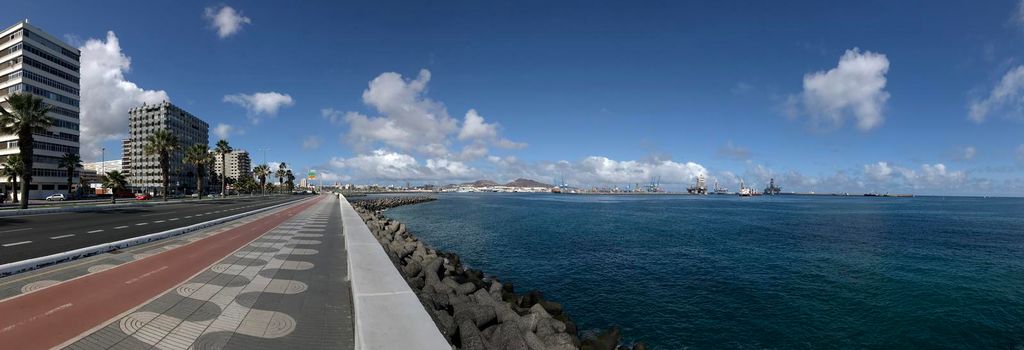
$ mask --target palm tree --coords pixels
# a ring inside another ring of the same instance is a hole
[[[282,162],[281,164],[280,162],[278,169],[275,174],[278,179],[279,185],[280,183],[279,189],[283,187],[283,183],[286,176],[287,167],[286,163]]]
[[[226,166],[226,155],[232,152],[233,148],[229,144],[227,140],[221,139],[216,144],[215,150],[221,157],[221,165],[220,169],[221,175],[221,195],[226,197],[226,184],[227,186],[225,175],[227,171]]]
[[[293,190],[294,190],[295,185],[294,184],[294,180],[296,179],[291,169],[288,169],[285,175],[286,179],[287,189],[289,192]]]
[[[267,178],[270,174],[270,167],[266,164],[261,164],[253,168],[253,172],[256,177],[260,179],[260,188],[265,192],[263,193],[265,196],[266,182]]]
[[[77,154],[73,153],[66,153],[58,160],[58,167],[63,168],[67,171],[68,194],[70,196],[72,192],[73,178],[74,172],[76,168],[82,167],[81,157]]]
[[[170,166],[169,161],[171,152],[178,150],[180,146],[178,138],[167,129],[162,129],[156,131],[146,139],[146,143],[143,148],[145,154],[151,156],[156,155],[159,159],[159,164],[161,169],[163,190],[162,196],[164,201],[167,201],[167,197],[169,190],[169,176]]]
[[[22,158],[19,154],[15,154],[8,157],[3,164],[5,166],[0,171],[0,176],[5,176],[11,184],[11,190],[10,195],[13,202],[18,200],[17,191],[18,181],[18,177],[21,176],[25,168]]]
[[[183,159],[183,163],[191,165],[196,169],[196,177],[197,181],[196,186],[196,192],[200,200],[203,195],[202,185],[203,183],[203,179],[206,175],[208,166],[214,161],[213,156],[210,154],[208,145],[203,144],[195,144],[186,149]]]
[[[112,190],[111,201],[112,204],[116,204],[116,199],[118,192],[124,189],[127,185],[127,181],[124,175],[119,171],[115,170],[106,173],[101,179],[103,186]]]
[[[43,102],[42,98],[33,96],[29,93],[15,93],[8,96],[7,101],[10,105],[10,112],[0,105],[0,134],[15,134],[18,138],[17,143],[25,170],[22,175],[20,209],[28,209],[29,190],[32,180],[33,158],[34,154],[33,145],[33,133],[44,133],[53,123],[53,119],[46,115],[53,107]]]

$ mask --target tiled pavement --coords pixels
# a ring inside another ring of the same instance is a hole
[[[347,265],[338,199],[332,197],[309,208],[181,285],[70,345],[67,349],[353,349],[351,290],[345,278]]]

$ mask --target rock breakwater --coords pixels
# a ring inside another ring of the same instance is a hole
[[[454,348],[471,350],[493,349],[538,350],[544,349],[623,350],[629,349],[620,345],[620,331],[615,327],[594,337],[581,340],[575,324],[558,302],[546,300],[537,289],[524,293],[516,293],[511,282],[503,282],[480,271],[463,266],[458,255],[436,250],[425,244],[407,230],[404,224],[383,216],[382,210],[403,205],[422,203],[435,200],[429,197],[391,197],[387,198],[353,200],[352,204],[383,248],[396,268],[414,291],[442,334]],[[642,342],[632,345],[633,350],[646,349]]]

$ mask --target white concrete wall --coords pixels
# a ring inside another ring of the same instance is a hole
[[[450,346],[437,328],[433,321],[414,293],[394,266],[382,247],[348,201],[341,195],[340,204],[348,259],[349,273],[353,299],[353,315],[355,331],[355,350],[382,349],[424,349],[451,350]]]

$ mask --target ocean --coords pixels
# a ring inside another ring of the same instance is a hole
[[[459,254],[465,264],[514,283],[517,293],[538,289],[549,299],[562,303],[582,333],[592,334],[619,325],[626,343],[642,340],[651,349],[748,349],[895,348],[1024,349],[1024,198],[921,197],[903,198],[808,196],[761,196],[581,195],[473,193],[436,195],[438,201],[390,209],[385,214],[406,223],[410,230],[433,247]]]

